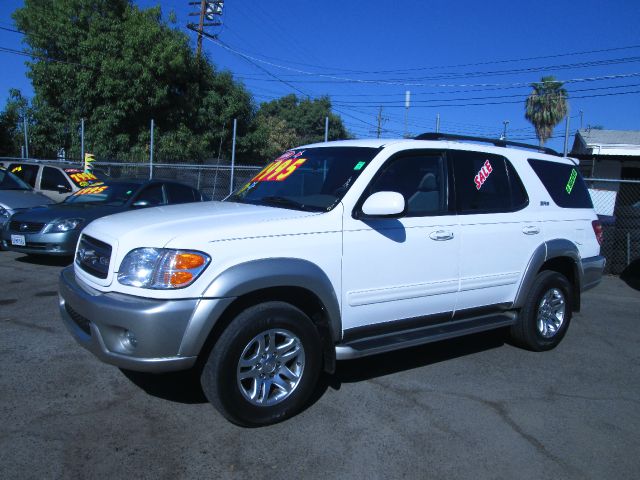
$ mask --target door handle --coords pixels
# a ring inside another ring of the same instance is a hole
[[[430,233],[429,237],[433,240],[439,241],[443,241],[450,240],[454,238],[454,236],[453,232],[443,230],[439,230],[431,233]]]
[[[540,233],[540,231],[539,227],[535,226],[524,226],[522,230],[524,234],[529,235],[534,235]]]

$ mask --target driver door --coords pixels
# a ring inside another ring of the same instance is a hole
[[[457,216],[449,208],[448,174],[445,155],[434,151],[404,152],[388,160],[366,190],[354,211],[345,211],[343,242],[343,275],[342,308],[344,336],[346,340],[449,321],[454,310],[458,292],[460,239]],[[407,205],[406,213],[399,218],[365,218],[359,213],[361,205],[368,196],[379,191],[401,192]]]

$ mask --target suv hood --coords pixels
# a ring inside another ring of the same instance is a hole
[[[176,243],[194,244],[194,238],[200,243],[271,235],[275,232],[282,234],[308,233],[310,226],[305,222],[292,221],[316,215],[320,213],[228,202],[211,201],[156,207],[122,213],[99,219],[92,223],[82,232],[100,239],[108,238],[116,239],[120,245],[134,247],[164,247]],[[278,222],[277,228],[270,225],[274,222]]]
[[[8,207],[9,209],[14,210],[27,208],[55,203],[52,199],[32,190],[0,190],[0,206]]]

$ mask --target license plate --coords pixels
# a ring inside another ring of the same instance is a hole
[[[11,245],[18,246],[26,246],[25,237],[24,235],[13,235],[12,233],[11,238]]]

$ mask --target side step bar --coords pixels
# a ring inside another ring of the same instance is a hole
[[[335,347],[337,360],[348,360],[434,342],[513,325],[517,318],[516,312],[504,312],[499,314],[488,315],[407,330],[355,340],[344,344],[339,344]]]

